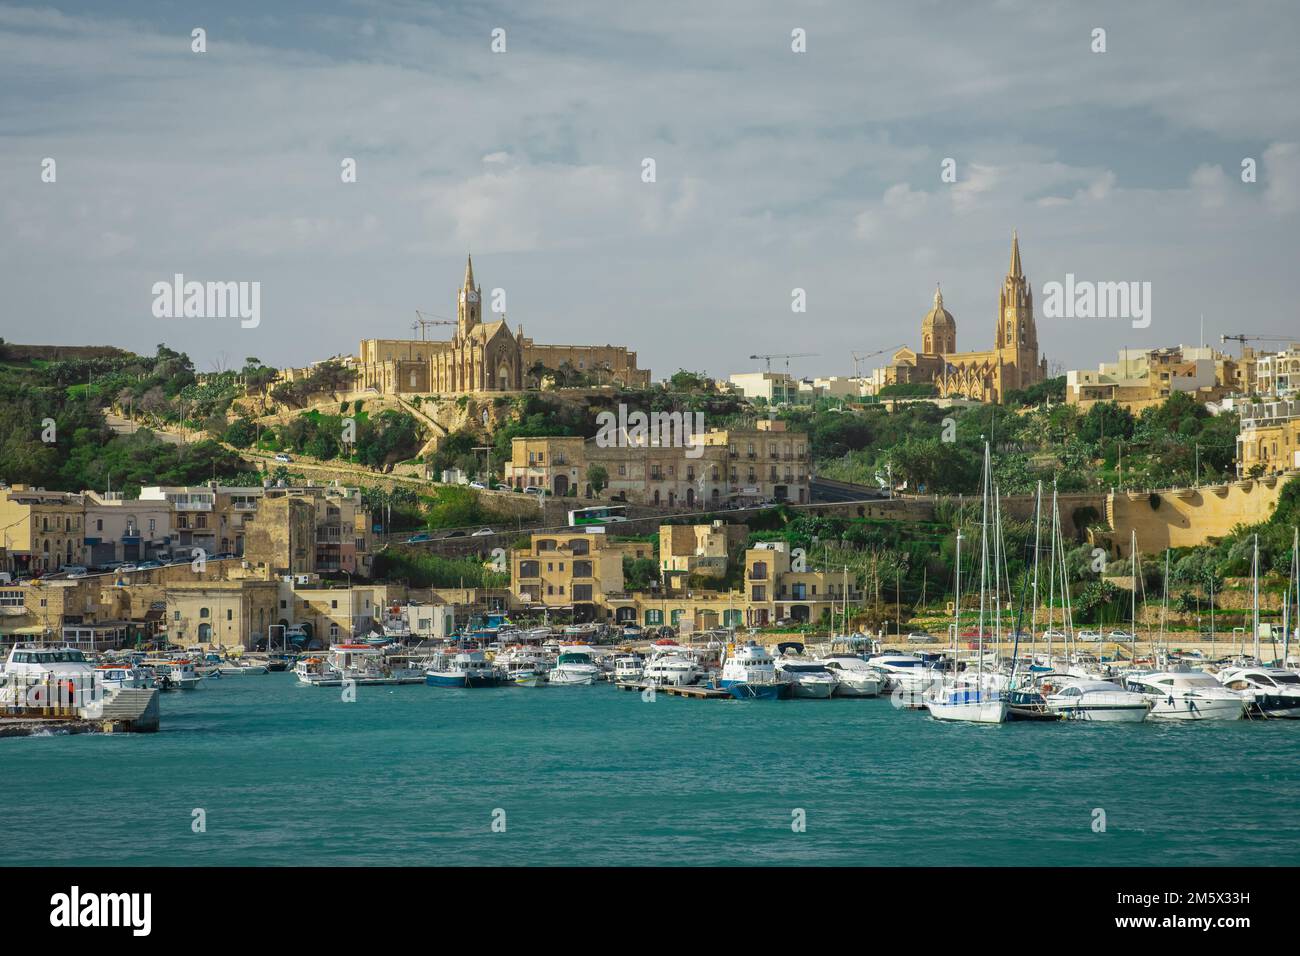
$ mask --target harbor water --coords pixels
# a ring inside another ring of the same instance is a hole
[[[922,712],[897,711],[887,699],[768,702],[688,700],[660,694],[651,703],[610,686],[476,689],[362,685],[349,703],[338,689],[304,687],[289,674],[226,678],[197,690],[163,696],[161,732],[149,735],[73,735],[0,740],[0,764],[23,809],[0,815],[0,832],[13,864],[80,865],[782,865],[1247,865],[1291,862],[1300,846],[1300,721],[979,724],[939,723]]]

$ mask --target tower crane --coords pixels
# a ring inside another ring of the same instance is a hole
[[[785,359],[786,369],[783,391],[785,399],[784,404],[789,404],[789,384],[790,378],[789,371],[790,359],[797,357],[811,357],[817,353],[772,353],[770,354],[755,354],[750,356],[750,360],[764,360],[766,364],[766,372],[771,373],[771,359]]]
[[[870,352],[862,353],[855,351],[851,353],[854,364],[854,378],[861,378],[861,362],[879,355],[898,350],[906,346],[901,344],[896,346],[885,348]]]
[[[440,319],[428,319],[424,316],[431,313],[424,313],[420,310],[416,309],[417,320],[411,326],[413,332],[419,331],[421,341],[426,341],[426,330],[432,326],[452,326],[456,325],[456,320]]]
[[[1248,341],[1267,341],[1290,342],[1296,341],[1296,337],[1290,337],[1263,335],[1242,334],[1223,334],[1220,338],[1222,345],[1228,341],[1235,341],[1239,343],[1244,356],[1244,350]]]

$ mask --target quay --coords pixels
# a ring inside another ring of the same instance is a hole
[[[656,694],[663,693],[667,695],[700,699],[733,699],[731,694],[724,690],[709,687],[689,685],[658,685],[640,682],[616,681],[615,685],[618,689],[626,691],[642,691],[652,688]]]
[[[159,690],[155,688],[121,688],[87,704],[59,703],[56,696],[45,696],[46,700],[56,701],[48,706],[9,706],[0,711],[0,737],[13,737],[55,733],[150,733],[158,731],[160,722]]]

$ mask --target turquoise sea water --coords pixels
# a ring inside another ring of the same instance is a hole
[[[886,699],[770,702],[698,701],[660,696],[652,703],[609,686],[461,690],[415,686],[358,688],[356,703],[343,703],[338,689],[303,687],[289,673],[231,679],[162,699],[162,731],[154,735],[80,735],[0,740],[0,766],[9,794],[0,832],[12,863],[129,865],[782,864],[922,865],[953,864],[1134,865],[1295,863],[1300,833],[1300,722],[1108,725],[1035,723],[982,726],[937,723],[921,712],[897,711]],[[193,809],[206,810],[206,833],[191,831]],[[1094,807],[1106,811],[1106,833],[1093,832]],[[792,832],[795,809],[805,812],[806,832]],[[505,810],[505,833],[491,830],[496,809]]]

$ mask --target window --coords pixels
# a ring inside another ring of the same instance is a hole
[[[333,599],[335,600],[331,600],[331,608],[333,609],[337,609],[338,605],[338,603],[337,599]]]
[[[582,601],[592,601],[592,585],[574,585],[572,593],[572,597],[575,602]]]
[[[755,585],[752,589],[752,600],[757,601],[766,601],[766,590],[764,585]]]
[[[227,609],[226,616],[226,621],[233,621],[233,609]]]
[[[178,610],[174,610],[173,615],[173,621],[180,621],[181,617],[181,612]]]
[[[204,607],[200,609],[199,618],[207,618],[210,616],[208,607]]]
[[[587,578],[592,576],[592,562],[588,561],[575,561],[573,565],[573,577],[578,578]]]
[[[18,590],[16,591],[0,591],[0,607],[24,607],[23,591]]]

